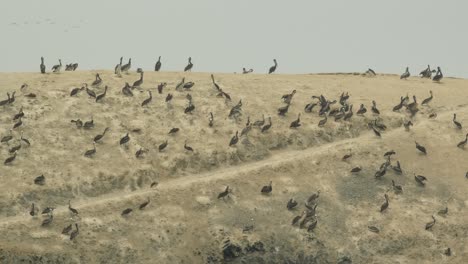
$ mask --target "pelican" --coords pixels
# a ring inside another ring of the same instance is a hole
[[[156,72],[160,71],[162,63],[161,65],[161,56],[159,56],[158,60],[155,65],[155,71],[158,71]]]
[[[62,67],[62,63],[60,58],[59,60],[59,64],[57,65],[55,65],[52,67],[52,71],[55,73],[59,73]]]
[[[269,68],[269,74],[274,73],[277,67],[277,63],[276,59],[272,60],[274,61],[274,65]]]
[[[40,72],[43,74],[45,74],[46,67],[44,63],[44,59],[45,58],[41,57]]]
[[[410,77],[409,67],[406,67],[406,71],[400,76],[400,79],[405,79],[405,80],[409,77]]]
[[[193,67],[193,63],[191,61],[191,57],[189,57],[188,60],[188,65],[184,68],[184,72],[191,71]]]

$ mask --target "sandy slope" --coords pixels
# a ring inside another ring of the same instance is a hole
[[[14,143],[0,145],[0,158],[9,158],[8,149],[16,144],[21,129],[32,144],[31,148],[23,145],[11,166],[0,165],[0,263],[16,263],[20,260],[32,260],[38,263],[223,263],[223,245],[227,239],[243,248],[242,254],[231,262],[262,263],[345,263],[346,257],[356,263],[461,263],[468,258],[468,236],[467,151],[455,147],[468,131],[454,128],[451,115],[456,112],[461,123],[468,125],[468,81],[446,78],[439,84],[417,78],[401,81],[395,76],[379,76],[372,78],[350,75],[249,75],[215,74],[216,80],[233,101],[217,97],[208,73],[164,73],[146,72],[141,91],[134,90],[134,98],[124,97],[120,91],[125,82],[133,83],[139,77],[135,72],[118,79],[110,71],[99,71],[105,83],[95,91],[102,93],[104,84],[109,86],[108,94],[101,103],[95,103],[84,91],[74,98],[69,97],[70,89],[93,81],[96,71],[55,74],[17,73],[0,74],[0,95],[17,90],[16,102],[0,109],[0,137],[6,136],[13,125],[12,117],[23,106],[25,114],[22,127],[14,131]],[[319,128],[317,108],[311,113],[304,113],[304,105],[313,101],[310,96],[323,94],[332,100],[347,91],[355,110],[364,102],[369,110],[365,117],[353,116],[351,122],[329,120],[324,128]],[[419,101],[429,96],[429,89],[435,93],[433,101],[413,118],[414,127],[408,132],[401,126],[408,114],[390,111],[402,95],[416,95]],[[304,210],[303,201],[316,190],[321,190],[317,211],[318,227],[312,232],[291,225],[292,218]],[[227,147],[231,137],[243,128],[249,115],[253,122],[263,115],[272,117],[273,126],[266,134],[254,129],[234,147]],[[391,149],[397,152],[392,161],[400,160],[404,174],[399,176],[390,170],[382,179],[375,179],[374,174],[384,159],[382,154]],[[175,91],[175,86],[183,76],[196,83],[191,92],[196,109],[192,114],[184,114],[186,92]],[[29,211],[32,201],[42,208],[56,206],[53,224],[46,228],[40,226],[43,217],[30,217]],[[366,126],[375,118],[370,112],[371,100],[377,101],[381,120],[388,128],[379,139]],[[275,110],[283,104],[279,98],[294,89],[298,90],[286,117],[279,117]],[[107,127],[111,128],[92,159],[84,157],[83,153],[92,147],[92,139]],[[63,227],[74,222],[80,223],[81,231],[75,242],[60,234]],[[85,121],[94,118],[95,128],[90,130],[78,129],[69,120],[80,118]],[[242,98],[242,115],[237,121],[227,117],[230,110]],[[424,175],[429,179],[426,187],[417,186],[412,173]],[[260,188],[273,180],[273,192],[270,196],[260,195]],[[229,199],[215,199],[227,184],[233,189]],[[385,213],[379,211],[385,192],[390,196],[390,207]],[[259,241],[263,243],[264,252],[250,252],[245,248]],[[300,203],[297,210],[287,211],[286,202],[293,197]],[[418,154],[414,144],[415,140],[427,147],[428,156]],[[403,194],[395,194],[391,187],[391,179],[403,186]],[[139,106],[147,96],[147,90],[153,91],[153,101],[146,107]],[[301,112],[302,127],[295,129],[288,128]],[[119,146],[119,141],[129,131],[131,139],[127,147]],[[69,199],[81,217],[72,217],[67,208]],[[143,159],[136,159],[135,152],[141,147],[149,149]],[[44,186],[35,185],[33,179],[42,174],[47,178]],[[437,222],[429,232],[424,227],[434,214]],[[169,83],[161,96],[155,88],[161,82]],[[214,128],[208,127],[209,111],[215,114]],[[127,217],[121,217],[120,213],[129,206],[135,210]],[[145,210],[138,210],[138,206],[148,198],[152,201]],[[169,144],[166,150],[158,153],[158,146],[167,139]],[[174,94],[173,102],[167,105],[164,100],[168,92]],[[342,162],[340,157],[350,152],[354,155],[348,162]],[[378,235],[367,230],[370,224],[382,230]],[[358,165],[364,169],[354,176],[349,170]],[[450,209],[447,217],[436,214],[446,206]],[[195,151],[191,153],[183,150],[185,140]],[[176,135],[167,135],[173,126],[181,129]],[[447,247],[452,248],[452,257],[442,254]],[[28,93],[38,94],[36,99],[25,98]],[[437,112],[437,119],[427,118],[431,112]],[[149,188],[153,181],[160,182],[156,188]],[[244,232],[245,226],[253,226],[253,230]],[[22,83],[30,86],[20,92]]]

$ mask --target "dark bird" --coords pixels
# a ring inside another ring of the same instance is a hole
[[[166,140],[166,141],[159,145],[158,150],[159,148],[159,152],[161,152],[166,148],[168,144],[168,140]]]
[[[271,117],[268,118],[269,122],[269,123],[265,125],[261,128],[261,132],[263,133],[267,131],[271,128],[272,124]]]
[[[34,179],[34,183],[37,185],[43,185],[45,184],[45,180],[46,180],[44,176],[45,175],[41,175],[39,176]]]
[[[290,124],[290,128],[297,128],[301,126],[300,121],[300,115],[301,115],[299,112],[298,117],[298,118]]]
[[[193,63],[191,61],[191,57],[189,57],[188,60],[188,65],[184,68],[184,72],[191,71],[191,70],[193,67]]]
[[[122,93],[126,96],[132,97],[133,95],[132,89],[128,82],[127,81],[125,85],[122,89]]]
[[[159,183],[157,182],[152,182],[150,186],[150,188],[156,187]]]
[[[209,123],[209,127],[212,127],[214,123],[214,117],[212,112],[210,112]]]
[[[164,87],[168,84],[164,82],[162,83],[160,83],[157,88],[159,94],[162,94],[163,92]]]
[[[126,73],[128,74],[129,69],[130,71],[131,65],[131,59],[130,57],[128,63],[122,66],[121,67],[121,71]]]
[[[72,224],[69,224],[69,225],[65,227],[62,231],[62,234],[67,235],[68,235],[68,234],[72,229]]]
[[[376,172],[374,176],[377,178],[379,178],[383,177],[386,173],[387,168],[388,167],[384,166],[382,167],[377,171]]]
[[[270,181],[269,185],[263,186],[261,190],[261,193],[264,194],[270,194],[272,191],[272,181]]]
[[[388,207],[389,205],[388,196],[386,193],[384,196],[385,198],[385,202],[381,205],[380,212],[381,212],[385,211]]]
[[[49,226],[53,221],[53,216],[51,213],[48,218],[44,219],[41,225],[43,227]]]
[[[352,155],[350,152],[350,154],[346,154],[342,157],[342,161],[346,161],[353,156]]]
[[[238,142],[238,138],[239,140],[238,135],[238,131],[236,131],[236,133],[231,139],[229,145],[230,147],[236,145]]]
[[[86,84],[86,88],[85,88],[88,95],[93,98],[96,98],[96,96],[95,92],[87,87],[87,86]]]
[[[187,93],[186,98],[189,102],[192,102],[192,95],[189,93]]]
[[[53,207],[46,207],[42,212],[41,214],[48,214],[52,213],[55,208]]]
[[[293,218],[292,225],[294,225],[298,223],[300,219],[304,216],[306,212],[304,211],[303,210],[302,214],[297,216]]]
[[[223,199],[229,195],[230,191],[229,186],[226,186],[225,190],[222,192],[218,194],[217,198],[219,199],[223,198]]]
[[[78,215],[79,213],[77,209],[71,207],[71,202],[69,199],[69,204],[68,208],[71,213],[75,215]]]
[[[7,97],[9,97],[5,100],[0,101],[0,106],[4,106],[8,104],[10,101],[10,95],[7,91]]]
[[[16,91],[13,91],[13,92],[10,98],[9,99],[9,100],[8,104],[11,104],[15,102],[15,95]]]
[[[387,151],[384,155],[384,157],[388,157],[396,154],[397,153],[393,150],[389,150],[391,151]]]
[[[318,221],[317,217],[316,219],[315,217],[314,220],[310,223],[312,224],[309,224],[307,231],[310,232],[311,232],[316,228]]]
[[[434,113],[431,113],[428,117],[431,119],[433,119],[437,117],[437,113],[433,112]]]
[[[253,69],[246,70],[246,68],[243,68],[243,74],[247,74],[253,72]]]
[[[177,84],[175,89],[178,90],[182,87],[185,82],[185,77],[183,77],[181,81]]]
[[[20,117],[19,120],[14,124],[13,129],[20,127],[23,123]]]
[[[105,98],[107,91],[108,87],[106,84],[105,88],[104,93],[101,94],[96,97],[96,102],[98,102]]]
[[[407,109],[411,111],[412,111],[416,110],[418,105],[417,100],[415,95],[413,95],[413,102],[407,105]]]
[[[444,255],[449,256],[453,255],[451,253],[451,248],[447,248],[444,252]]]
[[[402,191],[402,187],[400,185],[396,185],[393,179],[392,182],[392,186],[395,192],[397,193],[401,193]]]
[[[414,175],[415,180],[419,185],[424,186],[425,186],[425,181],[427,181],[427,178],[425,176],[419,175]]]
[[[149,98],[145,99],[142,103],[141,106],[143,107],[148,104],[152,101],[152,95],[151,91],[148,91],[149,95]]]
[[[46,67],[44,63],[44,59],[42,56],[41,59],[40,70],[41,74],[45,74]]]
[[[14,152],[13,156],[11,156],[4,161],[4,165],[8,165],[12,163],[16,158],[17,152]]]
[[[78,87],[71,90],[70,96],[72,97],[76,95],[81,91],[85,89],[84,85],[83,87],[79,88]]]
[[[289,108],[290,104],[286,104],[285,106],[278,108],[278,115],[283,116],[287,113]]]
[[[121,145],[125,144],[130,141],[129,133],[128,133],[123,137],[121,138],[119,144]]]
[[[351,170],[351,173],[357,173],[361,171],[363,169],[359,166],[355,167]]]
[[[380,113],[381,112],[377,109],[376,104],[376,103],[373,99],[372,103],[372,107],[371,109],[374,114],[379,115]]]
[[[418,143],[418,142],[415,141],[416,147],[418,150],[426,155],[427,155],[426,148]]]
[[[147,150],[143,148],[141,148],[137,150],[135,154],[135,155],[137,159],[142,157],[142,156]]]
[[[70,240],[73,240],[78,236],[79,232],[78,224],[76,222],[75,225],[76,229],[70,234]]]
[[[366,113],[367,111],[367,110],[364,105],[365,104],[361,104],[361,105],[359,109],[356,113],[358,115],[362,115]]]
[[[184,113],[186,113],[191,114],[194,109],[195,109],[195,105],[193,104],[191,103],[193,102],[189,102],[189,105],[184,109]]]
[[[34,203],[32,203],[30,212],[29,213],[31,216],[35,216],[37,211],[39,210],[36,208]]]
[[[400,166],[400,162],[398,161],[397,160],[397,164],[396,166],[392,166],[393,170],[398,174],[402,174],[402,170]]]
[[[413,124],[409,119],[406,123],[405,121],[404,124],[403,124],[405,128],[406,131],[409,131],[411,125],[412,127],[413,125]]]
[[[320,197],[320,192],[322,191],[318,190],[317,193],[314,193],[308,197],[306,201],[305,200],[305,205],[310,207],[311,206],[314,204],[316,204],[317,199]]]
[[[443,75],[441,71],[440,67],[437,67],[437,72],[435,76],[434,76],[432,80],[436,82],[439,82],[443,77]]]
[[[274,65],[269,68],[269,74],[273,73],[273,71],[274,73],[277,67],[277,63],[276,59],[272,60],[274,61]]]
[[[399,111],[403,106],[404,104],[404,100],[405,101],[403,97],[401,97],[401,100],[399,104],[394,107],[393,107],[392,111],[397,112],[395,111]]]
[[[71,120],[71,123],[75,123],[76,127],[78,128],[82,128],[83,126],[83,122],[79,119],[75,120]]]
[[[426,105],[433,99],[433,95],[432,91],[428,91],[430,92],[430,97],[427,98],[422,101],[421,105]]]
[[[421,78],[431,78],[432,72],[429,65],[428,66],[428,67],[422,71],[421,71],[419,75],[421,75]]]
[[[304,109],[304,111],[308,113],[312,112],[312,111],[315,106],[317,106],[317,103],[310,103],[306,105]]]
[[[83,125],[83,128],[88,129],[94,128],[94,121],[92,116],[90,121],[86,121]]]
[[[468,141],[468,134],[466,134],[465,138],[466,139],[462,141],[457,144],[457,147],[462,148],[464,148]]]
[[[406,67],[406,69],[404,73],[400,76],[400,79],[408,79],[406,78],[410,77],[409,67]]]
[[[349,111],[344,115],[343,120],[346,121],[350,120],[353,115],[353,109],[352,111],[353,105],[350,105],[349,107]]]
[[[159,56],[158,60],[155,65],[155,71],[158,71],[156,72],[160,71],[162,63],[161,62],[161,56]]]
[[[262,115],[262,120],[258,120],[253,123],[253,126],[260,127],[262,127],[265,123],[265,118],[263,114]]]
[[[121,216],[125,216],[129,214],[134,210],[130,208],[126,208],[128,209],[123,210],[121,214]]]
[[[319,127],[322,127],[326,124],[327,120],[327,116],[325,116],[324,119],[321,119],[318,124]]]
[[[187,89],[187,90],[192,88],[194,86],[194,82],[186,82],[188,83],[184,83],[182,87],[185,89]]]
[[[373,226],[368,226],[368,230],[375,233],[379,233],[380,231],[377,227]]]
[[[296,92],[296,90],[293,90],[292,93],[283,95],[281,99],[282,99],[284,103],[289,104],[291,103],[292,99]]]
[[[93,149],[87,150],[84,154],[84,156],[90,158],[96,154],[96,146],[94,141],[93,144]]]
[[[96,142],[100,141],[105,135],[109,129],[109,127],[106,127],[103,132],[104,133],[95,136],[93,141]]]
[[[132,88],[138,88],[143,84],[143,80],[144,72],[142,71],[140,71],[140,78],[136,81],[133,83]]]
[[[55,73],[59,73],[62,67],[62,63],[60,58],[59,60],[59,64],[55,65],[52,67],[52,71]]]
[[[13,138],[12,131],[14,130],[10,129],[10,131],[9,129],[10,135],[6,136],[4,136],[1,140],[2,143],[6,143],[12,140]]]
[[[454,113],[453,120],[453,122],[458,129],[462,129],[462,127],[461,123],[459,123],[456,119],[456,113]]]
[[[211,76],[212,82],[216,90],[220,91],[221,89],[219,85],[215,82],[213,74],[211,74]]]
[[[375,76],[376,75],[375,71],[369,68],[366,72],[368,74]]]
[[[433,220],[425,225],[425,230],[429,230],[430,229],[435,225],[436,221],[435,217],[433,216],[431,216]]]
[[[9,149],[9,153],[11,154],[15,152],[20,150],[22,146],[21,143],[17,145],[12,147],[12,148]]]
[[[165,101],[168,102],[172,100],[173,96],[172,94],[168,93],[166,97]]]
[[[150,200],[148,197],[147,201],[143,202],[139,207],[140,210],[144,209],[150,202]]]
[[[120,58],[120,63],[115,66],[114,73],[118,75],[120,75],[121,72],[122,64],[123,57]]]
[[[171,134],[169,135],[177,133],[180,129],[178,128],[172,128],[169,132],[168,134]]]
[[[184,149],[188,151],[193,152],[193,148],[187,145],[187,141],[185,141],[184,145]]]
[[[445,208],[438,211],[438,215],[443,215],[441,216],[447,215],[448,211],[448,207],[445,207]]]
[[[374,126],[371,126],[372,129],[376,136],[381,137],[381,133],[377,130],[376,130]]]
[[[294,209],[298,204],[296,200],[292,198],[288,201],[287,205],[287,209],[290,210]]]
[[[99,74],[97,73],[95,77],[95,79],[92,83],[91,86],[94,87],[99,87],[102,83],[102,79],[101,79]]]

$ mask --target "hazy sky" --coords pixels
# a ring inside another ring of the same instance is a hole
[[[388,1],[366,0],[317,1],[309,0],[235,0],[170,0],[166,1],[150,0],[0,0],[2,4],[0,9],[1,55],[0,71],[39,71],[40,56],[45,56],[48,69],[62,59],[63,63],[79,62],[79,69],[113,69],[121,56],[132,58],[132,65],[148,70],[153,69],[157,56],[162,56],[163,70],[182,70],[186,64],[188,56],[192,56],[195,71],[220,72],[240,72],[242,67],[253,68],[255,72],[266,72],[275,57],[279,61],[278,73],[300,73],[354,71],[365,71],[369,66],[378,72],[401,73],[407,65],[415,75],[429,64],[434,67],[440,65],[447,76],[468,77],[468,0],[396,0]]]

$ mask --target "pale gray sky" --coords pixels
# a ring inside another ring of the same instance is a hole
[[[468,35],[466,29],[468,22],[468,0],[398,0],[388,1],[366,0],[315,1],[309,0],[238,0],[234,1],[220,0],[126,0],[0,0],[0,30],[2,34],[0,44],[1,59],[0,71],[39,71],[40,56],[45,56],[48,69],[61,58],[64,63],[79,62],[79,69],[113,69],[120,56],[132,57],[133,66],[151,70],[158,56],[162,56],[163,70],[173,71],[184,69],[188,55],[193,57],[194,71],[219,72],[239,72],[243,67],[252,68],[257,72],[266,72],[274,57],[279,61],[278,73],[299,73],[353,71],[363,71],[370,67],[378,72],[401,73],[407,65],[415,75],[429,64],[434,67],[440,65],[447,76],[468,77]]]

